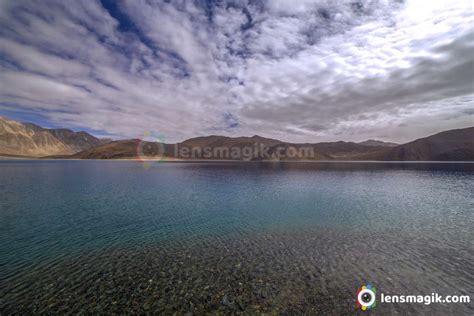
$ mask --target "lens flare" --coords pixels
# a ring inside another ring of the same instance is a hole
[[[148,131],[145,131],[142,136],[139,140],[137,144],[136,153],[137,160],[141,161],[145,169],[151,168],[152,164],[161,161],[165,159],[164,137],[163,135]]]

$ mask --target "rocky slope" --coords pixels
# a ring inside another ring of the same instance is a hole
[[[399,145],[399,144],[394,143],[390,142],[387,142],[371,139],[361,142],[358,143],[358,144],[367,146],[384,147],[395,147]]]
[[[71,158],[84,159],[139,158],[151,158],[155,156],[163,156],[176,159],[233,160],[250,160],[254,161],[271,160],[349,160],[357,157],[362,154],[372,154],[385,149],[385,147],[366,146],[349,142],[342,142],[307,144],[294,144],[258,136],[246,137],[236,137],[210,136],[190,139],[177,144],[167,144],[141,141],[137,139],[116,141],[103,145],[88,149],[71,156]]]
[[[2,117],[0,117],[0,154],[11,156],[21,156],[38,157],[52,155],[70,155],[80,151],[100,145],[101,140],[85,132],[76,132],[66,129],[46,129],[34,124],[28,123],[22,123]]]
[[[371,140],[362,143],[346,142],[341,141],[337,142],[295,144],[259,136],[245,137],[228,137],[216,135],[192,138],[176,144],[167,144],[143,141],[136,139],[114,141],[99,139],[85,132],[76,132],[66,129],[46,129],[30,123],[21,123],[0,117],[0,155],[16,156],[87,159],[157,158],[165,157],[176,159],[235,160],[250,160],[254,161],[271,160],[366,160],[393,161],[449,161],[474,161],[474,127],[446,131],[401,145]]]
[[[387,151],[381,152],[372,157],[376,160],[399,161],[474,161],[474,127],[459,129],[446,131],[391,148]]]
[[[391,161],[406,161],[459,160],[474,161],[474,127],[469,128],[452,130],[440,133],[405,144],[392,147],[385,145],[378,146],[349,142],[334,142],[298,144],[283,142],[258,136],[248,137],[235,137],[212,136],[193,138],[177,144],[165,144],[132,140],[115,141],[109,144],[98,146],[73,155],[72,158],[89,159],[132,158],[140,157],[149,158],[156,156],[163,156],[179,159],[259,160],[368,160]],[[238,156],[232,156],[233,149],[237,150]]]
[[[142,141],[138,139],[132,139],[130,140],[121,140],[115,141],[79,152],[69,157],[75,159],[117,159],[140,158],[155,158],[160,156],[164,156],[166,151],[172,153],[172,145],[163,144],[155,142]]]
[[[82,131],[78,132],[74,132],[68,129],[49,129],[48,131],[59,140],[63,143],[68,145],[74,152],[78,152],[89,148],[97,146],[101,144],[101,140],[87,133]]]

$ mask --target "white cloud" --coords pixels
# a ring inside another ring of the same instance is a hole
[[[259,6],[254,2],[231,2],[208,9],[188,0],[169,3],[157,1],[122,1],[117,5],[121,15],[103,7],[99,1],[79,1],[67,4],[55,3],[3,1],[0,16],[0,110],[40,112],[57,124],[101,130],[122,137],[137,137],[148,129],[167,135],[167,141],[177,141],[189,137],[208,134],[247,135],[260,134],[292,141],[355,140],[379,137],[387,140],[404,141],[444,129],[473,125],[473,77],[474,15],[470,1],[411,1],[401,4],[390,1],[369,2],[327,1],[301,1],[269,1]],[[232,129],[225,116],[232,115]]]

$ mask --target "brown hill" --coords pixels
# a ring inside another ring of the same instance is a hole
[[[5,154],[23,156],[29,156],[36,157],[53,154],[72,154],[73,152],[71,148],[59,140],[53,135],[40,127],[33,124],[23,124],[15,121],[0,117],[0,153]]]
[[[99,139],[85,132],[76,132],[66,129],[46,129],[30,123],[21,123],[0,117],[0,155],[9,156],[25,156],[34,157],[45,156],[51,158],[102,159],[157,158],[164,156],[175,159],[248,160],[359,160],[402,161],[459,160],[474,161],[474,127],[446,131],[405,144],[392,147],[391,143],[370,140],[362,143],[345,142],[341,141],[337,142],[295,144],[259,136],[245,137],[228,137],[216,135],[192,138],[176,144],[167,144],[144,141],[137,139],[114,141]]]
[[[77,159],[127,159],[140,157],[145,158],[154,158],[164,156],[165,151],[172,152],[170,145],[154,142],[141,141],[140,139],[132,139],[130,140],[124,140],[114,141],[109,143],[85,150],[70,156],[70,158]]]
[[[372,158],[376,160],[395,161],[474,161],[474,127],[469,128],[459,129],[446,131],[410,142],[373,155]]]
[[[394,147],[399,145],[400,144],[389,142],[387,142],[371,139],[361,142],[358,143],[358,144],[367,146],[384,147]]]
[[[360,155],[369,154],[375,153],[385,149],[384,147],[372,146],[368,146],[362,145],[352,142],[347,142],[339,141],[337,142],[327,142],[314,144],[315,150],[319,152],[323,153],[329,157],[334,160],[357,160]]]
[[[68,129],[48,129],[49,132],[62,142],[72,148],[73,152],[78,152],[86,149],[97,146],[101,144],[101,140],[87,133],[82,131],[78,132],[74,132]]]
[[[252,145],[256,143],[261,144],[268,146],[272,146],[283,142],[278,140],[266,138],[256,135],[249,137],[228,137],[224,136],[210,135],[212,136],[198,137],[189,139],[179,143],[180,146],[193,147],[222,147],[247,146]]]
[[[242,160],[242,154],[234,158],[231,154],[231,149],[253,148],[257,145],[262,144],[269,147],[275,144],[282,143],[277,140],[263,138],[258,136],[248,137],[234,137],[212,136],[192,138],[177,144],[168,144],[153,142],[142,141],[138,139],[114,141],[110,143],[85,150],[70,156],[71,158],[82,159],[117,159],[140,158],[155,158],[165,156],[169,158],[186,159],[205,159]]]
[[[88,149],[71,156],[71,158],[86,159],[112,159],[135,158],[139,157],[150,158],[162,156],[179,159],[242,160],[252,160],[256,161],[269,160],[349,160],[364,154],[376,153],[385,147],[372,147],[346,142],[323,143],[313,144],[293,144],[257,136],[249,137],[236,137],[210,136],[190,139],[177,144],[166,144],[141,141],[137,139],[118,141]]]
[[[66,129],[46,129],[31,123],[22,123],[2,117],[0,117],[0,153],[12,156],[21,156],[38,157],[50,155],[70,155],[82,150],[96,146],[100,144],[101,140],[85,132],[76,132]]]
[[[140,157],[150,158],[163,156],[180,159],[259,160],[379,160],[383,161],[398,160],[416,161],[443,160],[474,160],[474,127],[471,128],[447,131],[395,147],[377,146],[368,146],[351,142],[330,142],[311,144],[293,144],[257,136],[249,137],[229,137],[215,136],[193,138],[177,144],[165,144],[141,141],[137,139],[118,141],[88,149],[71,156],[72,158],[89,159],[133,158]]]

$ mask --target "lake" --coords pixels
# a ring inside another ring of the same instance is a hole
[[[132,313],[143,312],[171,314],[218,312],[222,313],[353,314],[356,310],[356,291],[359,286],[370,283],[384,294],[455,295],[474,295],[474,163],[411,163],[317,162],[281,163],[185,162],[91,161],[0,160],[0,313]],[[380,304],[374,309],[379,313],[474,314],[472,302],[468,304]]]

